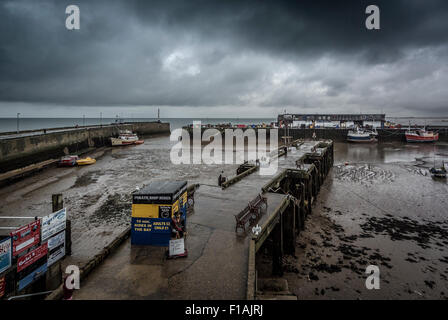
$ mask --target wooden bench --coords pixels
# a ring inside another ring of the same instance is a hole
[[[235,215],[236,224],[235,231],[236,233],[239,227],[245,231],[245,227],[247,223],[251,224],[258,220],[261,214],[261,209],[263,202],[267,210],[267,198],[260,194],[248,203],[248,204],[239,214]]]

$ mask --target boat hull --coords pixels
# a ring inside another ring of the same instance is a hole
[[[115,138],[111,138],[111,142],[112,146],[123,146],[135,144],[139,140],[132,140],[126,141],[121,139]]]
[[[347,140],[348,142],[363,143],[371,143],[376,141],[376,139],[370,136],[366,137],[351,136],[347,136]]]
[[[433,136],[421,136],[406,134],[406,141],[409,142],[433,142],[438,141],[438,137],[439,137],[438,133]]]

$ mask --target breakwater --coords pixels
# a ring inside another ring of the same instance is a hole
[[[349,129],[339,128],[316,128],[312,129],[308,128],[289,128],[286,133],[284,128],[278,128],[278,134],[279,142],[283,141],[283,136],[289,136],[293,140],[302,139],[331,140],[335,142],[346,142]],[[378,135],[378,142],[394,142],[399,141],[406,142],[405,133],[407,129],[403,127],[401,128],[387,128],[377,129]],[[428,126],[425,128],[439,133],[439,141],[448,142],[448,127],[444,126]],[[227,129],[235,130],[240,129],[243,133],[247,128],[213,126],[210,127],[202,127],[201,134],[202,135],[206,129],[215,129],[221,132],[224,139],[225,137],[224,131]],[[276,128],[267,127],[265,128],[253,128],[255,132],[255,136],[258,137],[258,130],[261,129],[266,130],[266,138],[269,139],[271,130]],[[191,137],[194,130],[190,127],[184,127],[189,133]]]
[[[347,134],[350,129],[332,128],[303,129],[295,128],[290,128],[288,135],[292,137],[292,139],[312,139],[315,132],[315,139],[330,139],[336,142],[345,142],[347,139]],[[388,128],[382,129],[377,129],[378,135],[378,142],[406,141],[405,137],[405,133],[407,128],[396,129]],[[448,141],[448,127],[429,127],[428,125],[427,130],[432,130],[439,133],[439,141]],[[278,137],[285,136],[284,129],[279,129]]]
[[[130,130],[140,135],[168,134],[170,131],[170,124],[158,122],[137,122],[129,123],[79,128],[73,128],[64,130],[43,132],[38,134],[25,134],[22,136],[3,137],[0,140],[0,173],[5,172],[26,166],[35,163],[73,153],[78,153],[91,148],[95,148],[110,145],[110,137],[118,136],[120,130]]]

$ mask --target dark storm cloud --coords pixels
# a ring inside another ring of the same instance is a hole
[[[0,1],[0,101],[82,105],[242,106],[289,106],[309,109],[320,107],[336,112],[357,111],[361,108],[389,108],[391,112],[420,111],[418,105],[424,102],[429,113],[444,113],[448,96],[444,87],[447,79],[448,1],[398,1],[245,1],[241,0],[211,1],[30,1]],[[65,30],[65,7],[76,3],[81,9],[81,28],[78,32]],[[365,8],[371,4],[379,5],[381,12],[381,30],[369,31],[365,28]]]

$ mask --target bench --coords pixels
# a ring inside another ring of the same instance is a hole
[[[261,209],[263,202],[267,210],[267,198],[260,194],[248,203],[248,204],[239,214],[235,215],[236,224],[235,231],[236,233],[239,227],[245,231],[245,226],[249,221],[249,225],[258,220],[261,214]]]

